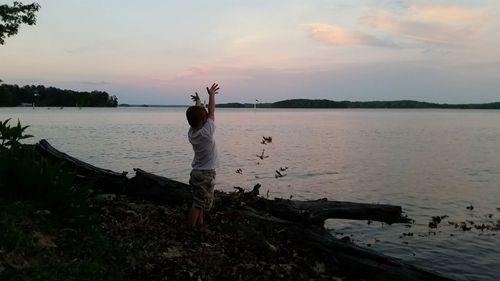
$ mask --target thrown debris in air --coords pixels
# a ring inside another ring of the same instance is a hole
[[[264,155],[265,151],[265,149],[263,149],[261,155],[255,155],[262,160],[269,157],[268,155]]]
[[[275,178],[280,178],[286,176],[286,174],[282,174],[280,171],[276,170],[275,171],[276,175],[275,173]]]
[[[263,139],[261,140],[261,144],[267,145],[267,144],[272,142],[272,138],[271,136],[265,137],[267,136],[263,136]]]

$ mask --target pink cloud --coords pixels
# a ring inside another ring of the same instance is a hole
[[[486,12],[482,9],[473,9],[455,5],[412,5],[409,9],[410,14],[412,19],[417,21],[426,22],[433,22],[449,24],[475,24],[486,16]]]
[[[308,34],[310,38],[329,44],[334,45],[343,46],[366,45],[385,47],[397,47],[393,44],[379,39],[375,37],[358,31],[346,29],[333,25],[322,23],[313,23],[311,24],[307,24]]]
[[[437,45],[458,46],[462,46],[467,44],[478,30],[484,25],[480,19],[487,19],[487,13],[481,9],[475,9],[452,5],[413,5],[408,8],[405,13],[400,15],[383,11],[375,11],[370,15],[363,18],[362,23],[376,30],[419,42],[428,43]]]

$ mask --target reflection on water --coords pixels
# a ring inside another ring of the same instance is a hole
[[[372,248],[446,274],[460,280],[495,280],[500,273],[500,239],[495,232],[475,230],[463,232],[446,222],[470,220],[478,222],[496,221],[500,219],[500,168],[500,111],[420,110],[300,110],[242,110],[220,109],[217,113],[217,140],[221,163],[218,173],[218,188],[231,191],[233,186],[249,187],[261,182],[263,194],[269,193],[270,197],[293,197],[297,199],[314,199],[326,197],[330,199],[403,205],[404,212],[417,221],[410,229],[403,225],[388,226],[376,223],[330,220],[326,223],[335,235],[352,235],[353,240],[362,245],[370,244]],[[136,167],[187,183],[192,155],[191,147],[187,140],[187,125],[183,108],[53,109],[4,108],[0,110],[0,119],[19,118],[23,124],[30,125],[29,132],[38,139],[45,138],[57,148],[71,155],[101,167],[121,171],[130,171]],[[449,215],[430,235],[428,226],[431,216]],[[276,171],[281,167],[287,167],[284,177],[275,178]],[[262,136],[272,136],[272,143],[265,145],[261,144]],[[269,158],[258,159],[264,148]],[[472,204],[475,210],[465,209]],[[412,232],[413,236],[401,235]]]

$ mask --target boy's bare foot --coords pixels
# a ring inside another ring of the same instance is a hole
[[[195,229],[195,231],[201,234],[207,234],[209,232],[208,225],[206,224],[202,224],[204,225],[197,226]]]

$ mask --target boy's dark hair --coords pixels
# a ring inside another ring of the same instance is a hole
[[[199,106],[191,106],[186,110],[186,115],[188,122],[191,127],[195,127],[202,123],[206,121],[207,117],[207,112],[203,107]]]

